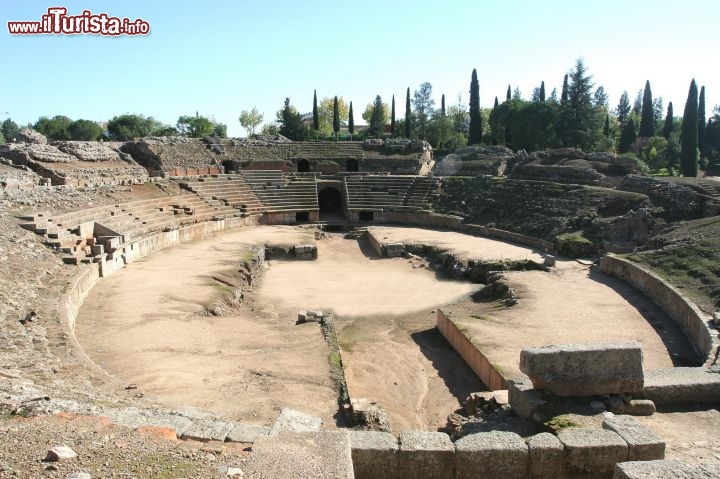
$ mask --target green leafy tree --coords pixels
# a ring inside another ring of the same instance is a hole
[[[418,137],[423,140],[428,140],[428,122],[434,111],[434,101],[432,98],[432,85],[428,82],[424,82],[419,87],[419,89],[414,92],[413,99],[413,104],[418,132]]]
[[[680,137],[681,148],[680,171],[682,176],[691,177],[696,177],[698,172],[698,90],[695,80],[693,79],[690,86],[683,116],[681,135]]]
[[[639,156],[648,166],[649,170],[656,172],[667,166],[666,151],[669,142],[663,137],[654,136],[649,138],[643,139],[642,149],[641,150]]]
[[[303,124],[301,116],[293,105],[290,104],[290,98],[286,98],[282,109],[277,112],[278,133],[294,141],[303,141],[308,139],[309,135],[307,127]]]
[[[641,116],[639,132],[639,137],[644,138],[649,138],[655,136],[655,127],[654,108],[652,94],[649,81],[647,79],[643,94]]]
[[[555,123],[560,109],[559,104],[552,102],[527,101],[520,99],[513,99],[508,102],[504,102],[490,112],[489,121],[491,132],[490,139],[497,139],[504,138],[507,146],[514,150],[525,149],[529,151],[534,151],[553,147],[557,145],[555,133]]]
[[[96,141],[103,135],[104,131],[102,127],[96,123],[89,120],[80,119],[72,122],[68,127],[69,134],[72,140],[81,141]]]
[[[395,135],[396,121],[396,117],[395,98],[393,93],[391,104],[391,121],[390,125],[391,125],[390,131],[392,136],[394,137]]]
[[[65,116],[57,115],[52,118],[42,117],[36,122],[33,128],[44,135],[50,140],[62,141],[71,139],[71,137],[68,129],[73,120]]]
[[[720,164],[720,107],[716,107],[714,110],[714,114],[709,118],[706,129],[706,152],[709,162],[711,168],[717,168]]]
[[[0,131],[0,144],[4,144],[6,143],[2,131]]]
[[[410,90],[408,86],[406,95],[405,118],[404,122],[405,138],[411,138],[412,126],[412,114],[411,109]]]
[[[269,123],[263,125],[260,131],[260,134],[266,136],[275,136],[279,134],[279,128],[277,124]]]
[[[368,121],[368,135],[371,137],[380,137],[383,133],[387,118],[387,113],[386,105],[382,101],[381,96],[377,94],[370,117]]]
[[[469,129],[468,144],[473,145],[481,143],[482,139],[482,119],[480,111],[479,84],[476,69],[473,69],[471,76],[469,108]]]
[[[315,131],[317,137],[317,131],[318,133],[320,127],[319,120],[319,116],[316,90],[314,90],[313,107],[313,128]]]
[[[325,97],[320,102],[318,110],[319,116],[320,137],[325,138],[334,137],[335,98]],[[340,123],[348,121],[349,106],[342,97],[338,97],[337,105],[339,118]]]
[[[594,106],[603,108],[607,109],[609,100],[609,97],[605,91],[603,86],[599,86],[595,91],[593,98],[593,102]]]
[[[609,114],[607,114],[605,119],[605,123],[603,129],[603,135],[607,138],[609,138],[610,134],[610,118]]]
[[[354,127],[354,118],[352,100],[349,105],[348,124],[348,129],[350,136],[351,140],[355,130]]]
[[[701,156],[706,157],[706,121],[705,98],[705,86],[701,86],[698,103],[698,127],[697,131],[698,139],[698,148]]]
[[[636,136],[634,120],[630,117],[622,128],[618,148],[618,153],[625,153],[630,151],[635,143],[637,137]]]
[[[0,135],[2,135],[2,138],[0,138],[0,143],[5,143],[5,139],[7,139],[7,142],[11,142],[12,140],[20,130],[19,126],[11,119],[7,118],[8,119],[4,120],[0,126]]]
[[[671,136],[673,129],[673,106],[672,102],[669,102],[667,110],[667,114],[665,118],[664,125],[662,131],[662,135],[665,139],[669,140]]]
[[[336,140],[337,140],[340,127],[340,119],[339,112],[338,97],[335,95],[333,103],[333,130]]]
[[[176,127],[169,125],[163,125],[151,132],[151,136],[164,137],[174,136],[178,136],[179,133]]]
[[[680,159],[680,152],[681,148],[679,143],[674,139],[669,139],[666,147],[664,156],[665,158],[665,164],[667,167],[670,174],[673,174],[679,163]]]
[[[257,127],[262,123],[264,117],[255,106],[250,110],[242,110],[239,119],[241,126],[245,129],[248,136],[254,135]]]
[[[180,135],[195,138],[201,138],[212,135],[214,130],[214,123],[209,119],[196,113],[194,116],[188,115],[179,116],[176,126]]]
[[[108,132],[111,138],[116,141],[125,141],[153,135],[164,126],[152,117],[147,117],[137,114],[126,114],[115,117],[108,122],[107,127]]]
[[[567,73],[564,77],[561,93],[561,96],[560,100],[561,104],[565,103],[568,101],[569,95],[569,80],[568,75]]]
[[[227,138],[227,125],[222,123],[214,123],[213,128],[213,135],[222,138]]]

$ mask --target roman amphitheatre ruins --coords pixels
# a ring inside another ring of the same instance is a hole
[[[423,141],[292,142],[281,137],[239,139],[162,137],[123,142],[48,142],[41,134],[25,129],[13,143],[0,147],[0,349],[1,367],[0,477],[69,477],[81,469],[97,477],[312,477],[404,478],[419,477],[672,477],[668,471],[687,471],[687,477],[720,477],[719,286],[702,279],[691,267],[717,246],[720,229],[720,183],[713,178],[685,179],[648,177],[628,158],[568,148],[531,153],[494,146],[464,148],[439,160]],[[45,457],[49,449],[65,445],[78,455],[55,463]],[[685,269],[687,281],[668,272],[670,252]]]

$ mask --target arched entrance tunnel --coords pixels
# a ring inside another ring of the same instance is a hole
[[[318,192],[318,201],[320,212],[320,220],[329,220],[331,219],[340,220],[344,219],[343,206],[343,197],[341,192],[336,187],[326,187]]]

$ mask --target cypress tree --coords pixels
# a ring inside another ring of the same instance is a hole
[[[629,118],[622,130],[619,142],[618,149],[619,153],[624,153],[629,152],[636,140],[635,126],[632,118]]]
[[[493,109],[496,109],[499,105],[498,97],[496,96],[495,98],[494,105]]]
[[[691,177],[696,177],[698,172],[698,159],[697,155],[698,139],[698,92],[695,80],[693,79],[690,86],[683,116],[681,135],[681,148],[680,171],[682,176]]]
[[[655,135],[655,131],[654,112],[652,95],[649,80],[647,80],[644,90],[642,101],[641,118],[640,122],[639,135],[637,136],[644,138],[648,138]]]
[[[354,133],[354,120],[353,109],[352,100],[349,104],[348,123],[348,130],[350,134],[351,139],[352,141],[352,136]]]
[[[698,148],[701,156],[706,156],[706,122],[705,99],[705,86],[702,86],[700,90],[699,100],[698,105]]]
[[[609,114],[606,114],[605,122],[603,130],[603,135],[607,138],[609,138],[610,134],[610,119]]]
[[[392,97],[391,108],[391,134],[394,138],[395,134],[396,116],[394,93]]]
[[[506,101],[510,101],[512,97],[511,86],[509,83],[506,94]]]
[[[672,132],[673,126],[673,106],[672,102],[669,102],[667,110],[667,113],[662,131],[662,135],[665,139],[669,140]]]
[[[563,104],[567,102],[569,95],[568,78],[568,74],[565,74],[561,93],[561,104]]]
[[[482,138],[482,129],[480,109],[479,90],[479,85],[477,77],[476,69],[473,69],[471,77],[469,109],[469,115],[470,119],[468,144],[471,145],[480,143]]]
[[[404,125],[405,131],[405,137],[409,139],[411,135],[411,109],[410,90],[408,86],[407,91],[406,99],[405,114],[405,121]]]
[[[319,116],[317,102],[317,97],[316,90],[314,91],[313,108],[313,129],[317,132],[319,129]]]
[[[441,116],[444,117],[446,116],[445,97],[444,93],[441,98]]]
[[[541,102],[545,102],[546,97],[545,88],[545,84],[543,80],[541,83],[539,95],[539,99]]]
[[[340,127],[339,110],[338,99],[335,95],[333,103],[333,130],[335,134],[335,139],[337,140]]]

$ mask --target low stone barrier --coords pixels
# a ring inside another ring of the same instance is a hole
[[[442,309],[438,309],[436,315],[436,320],[437,328],[445,338],[486,386],[491,390],[500,390],[507,389],[507,385],[506,378],[494,368],[485,355],[479,351]]]
[[[676,322],[683,330],[690,340],[702,361],[709,365],[714,359],[714,355],[720,346],[718,332],[713,326],[711,316],[702,312],[699,308],[661,278],[643,267],[630,261],[608,253],[600,260],[599,267],[602,272],[618,278],[637,289],[649,298]]]
[[[446,433],[413,431],[402,433],[398,440],[392,434],[369,431],[349,431],[355,479],[395,479],[418,478],[463,479],[469,478],[531,479],[556,479],[564,477],[611,478],[617,464],[629,459],[653,461],[664,458],[664,442],[630,417],[616,416],[612,425],[605,429],[589,428],[568,428],[560,431],[558,437],[548,433],[541,433],[525,439],[512,432],[495,431],[469,434],[452,443]]]

